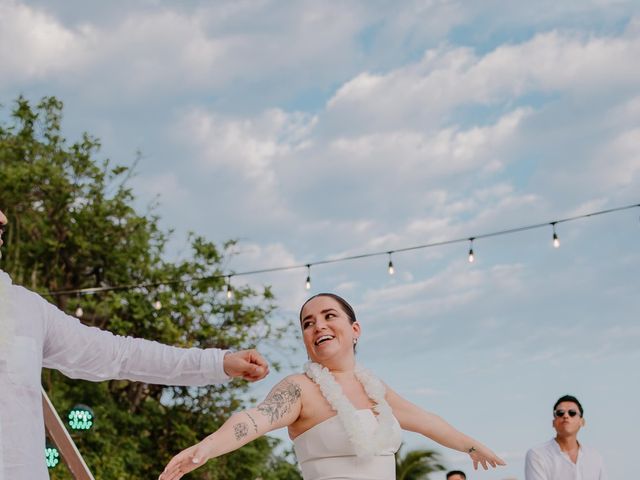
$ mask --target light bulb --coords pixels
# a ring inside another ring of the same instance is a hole
[[[87,430],[91,429],[94,424],[94,414],[93,410],[89,407],[82,404],[78,404],[71,409],[68,414],[68,424],[71,429],[76,431],[81,430]]]
[[[230,275],[225,278],[227,278],[226,285],[226,297],[229,301],[232,298],[233,294],[233,289],[231,283],[231,275]]]
[[[46,466],[51,469],[57,466],[60,461],[60,454],[58,450],[55,445],[48,440],[46,441],[45,454]]]
[[[305,286],[306,290],[310,290],[311,286],[311,281],[310,276],[307,276],[306,281],[306,282]]]
[[[75,316],[79,318],[81,318],[82,317],[84,313],[82,307],[77,307],[75,311]]]
[[[161,304],[160,300],[156,300],[152,305],[155,310],[160,310],[162,307],[162,302]]]
[[[551,222],[552,229],[553,231],[552,244],[554,248],[559,248],[560,244],[560,242],[558,236],[556,232],[555,226],[557,222]]]
[[[388,266],[388,271],[389,275],[393,275],[395,272],[393,264],[391,260],[390,259]]]
[[[475,257],[473,249],[473,242],[475,238],[476,237],[471,237],[470,239],[469,237],[470,249],[469,247],[468,259],[469,263],[473,263],[475,261]]]

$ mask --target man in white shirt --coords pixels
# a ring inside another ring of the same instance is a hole
[[[44,459],[45,434],[41,393],[41,367],[57,369],[69,377],[94,381],[125,379],[157,384],[197,386],[226,382],[232,377],[242,377],[251,381],[260,380],[268,374],[268,365],[259,353],[253,350],[234,352],[217,349],[178,348],[142,339],[118,336],[106,331],[84,325],[75,318],[64,313],[35,293],[12,283],[9,276],[0,269],[0,480],[44,480],[49,478]],[[2,234],[7,222],[6,216],[0,210],[0,248],[2,244]]]
[[[553,409],[553,426],[556,431],[556,438],[529,450],[526,455],[525,464],[525,480],[606,480],[606,475],[602,458],[597,451],[578,442],[577,437],[579,431],[585,424],[583,408],[578,399],[570,395],[565,395],[557,400]]]

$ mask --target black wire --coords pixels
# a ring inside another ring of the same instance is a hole
[[[366,253],[293,265],[267,268],[238,272],[175,280],[162,281],[130,285],[95,287],[42,293],[46,296],[56,296],[78,294],[91,294],[110,291],[128,290],[138,288],[155,288],[155,287],[189,283],[198,281],[225,278],[231,276],[237,277],[300,269],[321,265],[349,261],[390,254],[466,242],[479,239],[511,234],[555,225],[606,214],[640,207],[640,203],[588,213],[537,224],[523,226],[476,235],[400,248],[393,250],[389,250]]]

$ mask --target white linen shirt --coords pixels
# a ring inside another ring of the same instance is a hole
[[[10,277],[0,269],[0,480],[45,480],[49,478],[44,456],[45,434],[41,390],[41,367],[57,369],[69,377],[94,381],[113,379],[125,379],[157,384],[198,386],[229,381],[223,369],[223,358],[226,351],[217,349],[181,349],[146,340],[120,336],[83,324],[77,319],[64,313],[38,295],[24,288],[12,284]]]
[[[566,453],[561,450],[555,438],[547,442],[531,449],[527,452],[525,462],[525,480],[607,480],[602,457],[595,449],[580,444],[576,463],[574,464]]]

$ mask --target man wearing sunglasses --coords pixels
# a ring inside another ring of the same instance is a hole
[[[12,283],[10,276],[0,269],[0,480],[18,479],[43,480],[49,478],[44,460],[45,434],[41,388],[41,367],[57,369],[69,377],[94,381],[125,379],[157,384],[195,386],[226,382],[232,377],[241,377],[250,381],[259,380],[268,374],[268,365],[259,353],[253,350],[233,352],[218,349],[178,348],[142,339],[118,336],[97,328],[87,326],[61,311],[38,295]],[[8,223],[6,216],[0,210],[0,248],[3,244],[2,236]]]
[[[565,395],[557,400],[553,409],[553,420],[552,424],[556,432],[555,438],[528,451],[525,460],[525,480],[607,480],[602,458],[598,452],[578,442],[577,437],[579,431],[585,424],[583,408],[578,399],[570,395]]]

